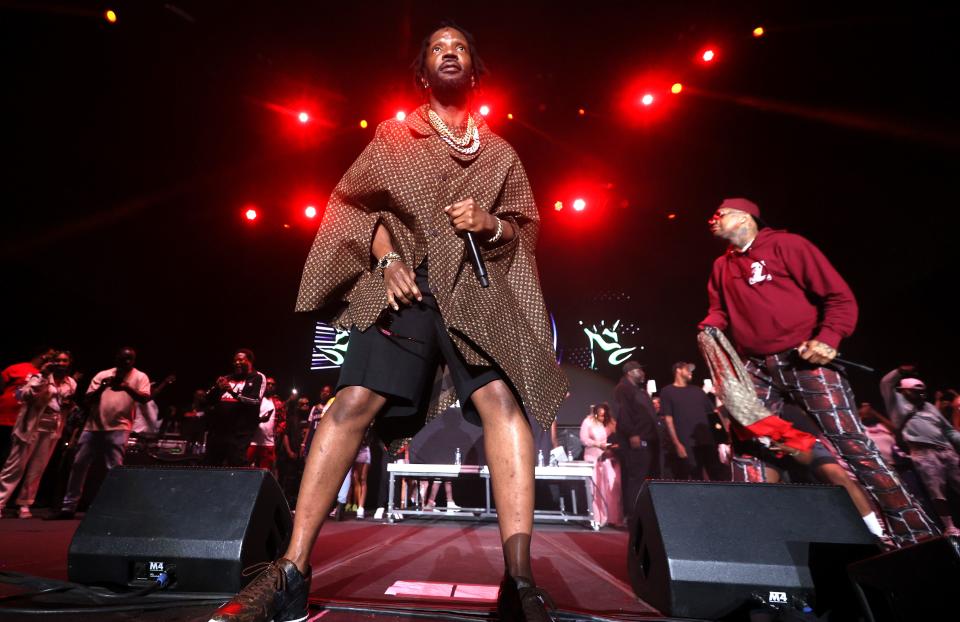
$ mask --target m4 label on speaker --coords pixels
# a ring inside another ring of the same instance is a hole
[[[788,602],[787,596],[786,592],[772,591],[769,594],[768,603],[773,604],[787,604]]]

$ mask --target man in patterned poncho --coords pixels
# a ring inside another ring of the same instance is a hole
[[[444,25],[425,39],[416,64],[416,83],[429,101],[402,121],[386,121],[334,190],[305,267],[296,309],[335,315],[334,324],[351,330],[350,347],[342,368],[335,402],[320,424],[306,463],[291,543],[285,555],[214,615],[213,620],[305,620],[310,552],[339,485],[352,462],[368,424],[376,418],[377,432],[387,442],[414,434],[440,403],[433,389],[439,365],[448,367],[466,419],[482,425],[503,544],[505,573],[498,603],[501,620],[549,620],[546,594],[534,585],[530,561],[534,488],[534,454],[531,424],[548,429],[566,392],[566,382],[556,362],[533,254],[540,225],[536,207],[523,167],[513,149],[470,110],[471,95],[484,69],[470,35],[456,26]],[[490,275],[489,287],[480,286],[465,258],[465,233],[474,235]]]

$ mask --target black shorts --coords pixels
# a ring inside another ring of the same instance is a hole
[[[480,426],[479,415],[469,396],[478,389],[495,380],[506,380],[506,376],[495,365],[477,366],[466,363],[448,334],[434,296],[429,292],[426,259],[416,271],[416,281],[424,299],[409,306],[401,306],[400,311],[386,310],[375,324],[363,331],[353,328],[336,390],[349,386],[362,386],[386,397],[387,403],[377,418],[377,434],[387,443],[394,439],[413,435],[423,426],[439,364],[443,361],[447,364],[465,419]],[[514,390],[518,405],[522,403]]]

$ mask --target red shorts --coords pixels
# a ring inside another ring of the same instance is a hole
[[[276,459],[275,446],[250,445],[248,448],[246,459],[249,464],[255,467],[273,471]]]

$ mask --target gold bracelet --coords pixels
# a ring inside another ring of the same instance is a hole
[[[503,221],[495,216],[495,218],[497,221],[497,229],[495,234],[492,238],[487,241],[488,244],[492,244],[497,242],[501,238],[503,231]]]

